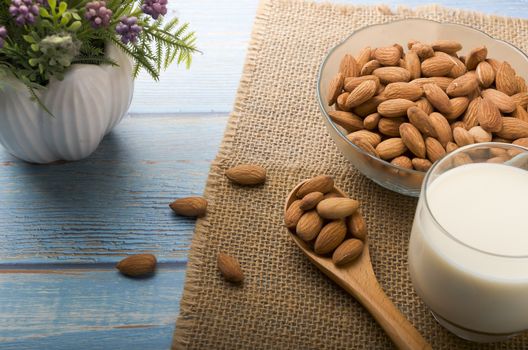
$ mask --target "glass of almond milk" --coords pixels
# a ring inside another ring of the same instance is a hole
[[[408,254],[410,275],[416,292],[428,306],[439,323],[457,336],[473,341],[482,342],[500,341],[528,329],[528,149],[510,144],[496,143],[481,143],[463,147],[453,152],[434,164],[425,177],[413,224]]]

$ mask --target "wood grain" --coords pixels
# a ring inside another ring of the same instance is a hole
[[[45,166],[30,165],[15,159],[0,149],[0,196],[2,204],[0,208],[0,262],[35,263],[54,261],[89,262],[104,262],[115,261],[127,253],[153,252],[163,261],[184,261],[194,225],[194,220],[175,216],[168,206],[174,198],[201,194],[209,168],[209,163],[215,156],[226,121],[226,116],[206,115],[207,116],[155,117],[136,117],[125,120],[112,134],[108,135],[94,155],[85,161]]]
[[[99,265],[51,266],[11,268],[10,272],[0,272],[0,349],[124,349],[169,349],[175,318],[178,312],[185,272],[185,264],[161,264],[153,277],[146,279],[132,279],[124,277],[108,264]]]
[[[227,112],[231,110],[240,78],[251,29],[257,6],[259,0],[203,0],[199,1],[181,0],[170,2],[170,16],[178,16],[183,21],[188,21],[197,34],[199,49],[204,53],[196,55],[191,69],[173,66],[164,72],[159,83],[151,81],[145,73],[137,81],[135,95],[131,109],[132,113],[217,112]],[[473,10],[486,13],[528,18],[528,0],[468,0],[464,1],[450,0],[436,0],[431,2],[448,7]],[[394,9],[402,5],[408,7],[422,6],[426,3],[422,0],[409,0],[405,1],[391,0],[337,0],[338,3],[376,5],[385,4]]]

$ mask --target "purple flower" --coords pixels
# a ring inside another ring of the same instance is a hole
[[[4,27],[6,26],[0,26],[0,49],[4,47],[4,42],[7,37],[8,33],[6,28]]]
[[[39,14],[39,3],[32,0],[11,0],[11,4],[9,8],[9,12],[15,19],[15,23],[20,26],[34,23]]]
[[[116,32],[121,35],[121,40],[124,44],[128,44],[129,42],[136,43],[138,35],[142,31],[142,27],[137,24],[137,17],[129,17],[123,16],[120,20],[116,27]]]
[[[106,1],[93,1],[86,4],[85,11],[85,17],[91,24],[92,28],[97,29],[102,27],[106,27],[110,24],[110,20],[113,13],[110,9],[106,8]]]
[[[144,0],[144,1],[141,7],[142,11],[147,14],[152,16],[155,19],[159,19],[157,18],[161,15],[166,15],[167,11],[167,6],[168,0]]]

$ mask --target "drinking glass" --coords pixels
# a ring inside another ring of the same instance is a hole
[[[503,340],[528,329],[528,249],[522,251],[522,242],[514,253],[506,253],[469,244],[453,234],[453,228],[458,226],[449,220],[464,220],[464,210],[451,218],[441,217],[431,208],[438,208],[433,196],[428,196],[428,191],[442,176],[459,167],[482,163],[491,163],[500,164],[498,171],[514,171],[505,167],[514,167],[519,169],[522,180],[528,173],[528,148],[504,143],[481,143],[463,147],[447,155],[432,166],[425,177],[415,215],[408,252],[410,273],[414,289],[430,309],[438,323],[459,337],[476,342],[491,342]],[[486,207],[494,199],[488,197],[487,189],[484,185],[482,190],[474,193],[476,206],[466,210],[478,210]],[[492,216],[486,219],[512,222],[511,214],[506,210],[497,210]],[[444,194],[443,198],[449,198],[455,187],[453,182],[445,181],[437,182]],[[528,242],[528,197],[523,202],[517,204],[526,207],[526,216],[520,232],[526,232],[524,248]],[[495,232],[498,246],[504,232]],[[471,229],[473,225],[468,221],[461,226]],[[495,203],[496,207],[509,202]],[[514,189],[528,186],[528,182]],[[465,174],[459,171],[450,174]],[[451,232],[447,231],[446,226],[451,227]]]

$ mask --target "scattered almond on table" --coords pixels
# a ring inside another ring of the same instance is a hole
[[[237,259],[231,256],[224,253],[220,252],[217,257],[217,265],[219,270],[222,275],[228,282],[235,283],[239,283],[243,281],[244,277],[243,272]]]
[[[359,209],[360,204],[357,200],[344,197],[335,190],[332,177],[325,175],[320,175],[305,182],[296,192],[297,199],[292,202],[287,209],[284,218],[286,227],[296,233],[301,239],[309,244],[317,255],[331,255],[334,263],[338,266],[346,265],[359,257],[362,253],[367,235],[367,228],[366,223]]]
[[[139,277],[151,274],[155,271],[157,261],[155,256],[151,254],[138,254],[134,255],[130,255],[119,262],[115,267],[123,274],[130,277]]]
[[[528,138],[528,87],[523,77],[517,75],[508,62],[490,58],[486,47],[473,48],[466,56],[458,56],[463,45],[453,40],[439,40],[429,44],[411,40],[407,45],[407,52],[399,45],[376,48],[365,47],[356,57],[348,54],[343,57],[337,74],[330,82],[327,101],[330,106],[334,105],[335,110],[329,112],[330,119],[345,130],[350,141],[367,153],[403,168],[425,171],[437,160],[457,148],[469,144],[494,141],[512,143]]]
[[[185,198],[181,198],[176,200],[169,205],[172,210],[177,214],[182,216],[193,217],[202,217],[206,215],[208,201],[201,197],[187,197]]]
[[[229,169],[225,173],[226,177],[231,181],[239,185],[251,186],[256,185],[263,184],[266,180],[266,169],[258,165],[250,164],[242,164]]]

